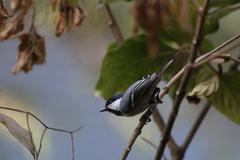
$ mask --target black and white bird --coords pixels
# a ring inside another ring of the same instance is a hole
[[[162,101],[156,97],[158,97],[158,93],[160,90],[157,86],[161,80],[161,76],[164,71],[168,68],[173,61],[174,60],[170,60],[166,65],[164,65],[162,69],[158,72],[156,72],[152,74],[142,78],[142,79],[137,81],[130,86],[123,94],[118,94],[114,96],[107,100],[106,104],[104,109],[99,112],[102,112],[107,111],[116,115],[121,116],[133,116],[138,114],[142,112],[148,108],[150,104],[154,102],[155,101],[161,102]]]

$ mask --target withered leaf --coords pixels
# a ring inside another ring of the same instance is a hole
[[[85,18],[86,16],[85,12],[78,6],[77,6],[75,7],[74,7],[73,22],[76,26],[80,26]]]
[[[25,72],[26,73],[32,70],[34,64],[41,64],[45,63],[46,54],[45,49],[45,41],[43,37],[39,35],[34,31],[33,32],[22,34],[19,39],[20,39],[19,51],[18,53],[17,62],[13,68],[12,69],[12,73],[15,74],[21,71]]]
[[[72,27],[76,26],[80,26],[81,25],[83,20],[85,19],[86,15],[85,13],[80,6],[72,6],[68,5],[66,1],[64,0],[62,0],[57,7],[58,9],[57,14],[55,20],[56,25],[55,34],[58,37],[62,35],[63,33],[68,31],[72,29]],[[56,8],[55,3],[56,2],[52,1],[52,5],[55,9]]]
[[[17,123],[15,120],[5,115],[0,113],[0,123],[1,123],[6,126],[8,130],[11,134],[13,136],[24,146],[28,149],[33,156],[34,156],[35,148],[33,142],[32,144],[31,136],[30,132]]]
[[[196,103],[196,104],[200,102],[201,99],[206,98],[207,98],[213,94],[218,90],[219,86],[219,77],[217,76],[215,76],[209,80],[203,82],[194,87],[187,95],[187,100],[191,103]]]
[[[3,30],[0,34],[0,40],[4,40],[12,38],[15,38],[19,36],[23,30],[24,28],[24,19],[32,5],[32,0],[11,0],[10,3],[11,8],[12,10],[11,17],[9,17],[7,21],[4,24]]]
[[[169,2],[166,0],[160,0],[162,1],[156,0],[136,0],[135,2],[134,0],[133,10],[133,14],[135,22],[135,25],[139,26],[148,34],[149,38],[149,54],[150,58],[155,58],[158,54],[159,49],[157,43],[158,45],[158,38],[157,36],[159,32],[165,28],[168,22],[169,16]]]
[[[0,0],[0,17],[6,17],[6,19],[9,15],[9,14],[2,0]]]
[[[5,6],[4,5],[3,1],[1,0],[0,1],[0,31],[2,31],[3,30],[5,25],[5,21],[9,16],[9,14]]]
[[[21,32],[21,30],[22,32],[24,27],[23,20],[24,19],[18,19],[17,21],[9,22],[4,25],[4,29],[1,33],[0,31],[0,40],[4,40],[12,38],[16,38]]]

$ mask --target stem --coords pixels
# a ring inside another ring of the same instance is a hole
[[[73,133],[71,133],[70,136],[71,140],[72,152],[72,160],[76,159],[75,158],[75,154],[74,145],[74,140]]]
[[[34,141],[33,140],[32,132],[31,129],[29,119],[29,114],[26,114],[26,118],[27,126],[29,132],[31,143],[33,147],[34,151],[34,153],[32,153],[34,158],[34,160],[36,159],[37,160],[37,153]]]
[[[210,104],[207,103],[202,110],[196,120],[188,134],[181,148],[182,148],[183,154],[183,156],[185,152],[195,135],[198,129],[206,116],[210,108]]]
[[[42,145],[43,140],[46,132],[47,130],[46,126],[44,129],[44,130],[41,135],[39,146],[39,148],[37,152],[37,159],[38,159],[41,151]]]
[[[230,71],[236,71],[237,70],[239,65],[240,65],[240,56],[237,57],[239,58],[235,58],[230,56],[230,59],[235,62],[230,66]]]
[[[166,145],[169,140],[173,126],[175,122],[181,103],[185,95],[186,90],[192,71],[192,65],[194,62],[197,56],[197,53],[202,41],[204,24],[208,9],[209,1],[210,0],[205,0],[201,9],[201,14],[199,14],[195,35],[192,42],[192,47],[190,56],[188,64],[186,70],[180,83],[178,91],[179,91],[174,102],[171,113],[170,113],[166,128],[166,129],[163,135],[163,139],[162,139],[157,153],[155,158],[156,160],[160,160],[164,152]]]
[[[104,6],[103,6],[107,15],[108,19],[108,24],[110,27],[112,31],[113,35],[115,38],[118,44],[122,44],[124,40],[123,36],[115,19],[113,15],[110,7],[108,3],[107,5],[107,2],[104,2]]]
[[[143,137],[142,136],[142,140],[151,146],[155,149],[157,149],[157,147],[154,143],[147,139]]]
[[[182,160],[184,157],[187,149],[192,141],[198,130],[203,121],[207,114],[210,108],[210,104],[208,103],[207,103],[202,110],[197,118],[185,139],[185,140],[180,148],[178,154],[172,159],[177,160]]]

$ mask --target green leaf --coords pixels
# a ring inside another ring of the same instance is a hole
[[[192,93],[195,87],[195,92],[197,87],[202,86],[202,91],[204,91],[204,87],[208,86],[207,90],[205,91],[213,91],[210,96],[205,95],[203,94],[198,96],[198,98],[207,98],[208,101],[222,113],[227,117],[233,121],[237,123],[240,123],[240,93],[239,95],[240,87],[240,72],[224,73],[221,77],[220,76],[216,82],[216,78],[217,74],[216,73],[211,66],[207,65],[202,66],[204,67],[199,68],[196,72],[197,72],[192,78],[188,91],[192,91]],[[197,91],[195,94],[196,95]]]
[[[219,8],[215,10],[208,14],[205,24],[204,31],[205,34],[210,34],[216,32],[219,28],[220,23],[219,25],[220,18],[221,19],[229,14],[234,11],[240,8],[240,5],[231,5],[223,8]]]
[[[240,93],[239,95],[240,89],[240,73],[239,71],[237,72],[227,73],[222,76],[220,80],[219,87],[218,91],[209,98],[209,100],[217,109],[234,122],[240,124]]]
[[[119,47],[114,44],[109,47],[108,52],[105,56],[103,60],[101,70],[101,74],[96,86],[96,90],[98,94],[102,96],[106,99],[118,92],[124,92],[132,83],[145,76],[159,70],[169,59],[171,59],[176,51],[172,48],[163,43],[160,43],[160,51],[159,56],[155,59],[150,59],[148,55],[148,51],[147,40],[146,36],[140,35],[127,40]]]

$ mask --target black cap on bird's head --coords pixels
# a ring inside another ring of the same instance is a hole
[[[116,115],[121,116],[122,116],[122,114],[119,109],[120,102],[121,98],[123,95],[124,94],[118,94],[108,99],[105,105],[105,108],[101,110],[100,111],[100,112],[104,112],[107,111]]]

